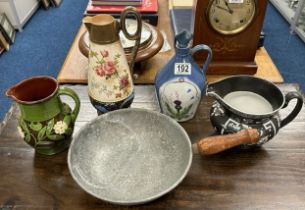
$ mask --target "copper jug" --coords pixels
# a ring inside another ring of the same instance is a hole
[[[126,7],[121,14],[120,23],[110,15],[102,14],[91,17],[87,16],[82,20],[88,30],[90,42],[89,47],[89,58],[88,81],[88,93],[92,104],[100,114],[110,111],[129,107],[133,100],[134,96],[134,87],[132,79],[132,73],[134,62],[140,41],[142,24],[140,14],[132,7]],[[121,29],[127,39],[135,40],[135,45],[133,48],[131,55],[131,61],[129,65],[119,38],[119,33]],[[126,17],[130,15],[135,16],[137,23],[137,29],[134,34],[130,34],[126,29]]]

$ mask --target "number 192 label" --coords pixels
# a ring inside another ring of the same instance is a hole
[[[191,75],[191,64],[189,63],[175,63],[174,72],[175,75]]]

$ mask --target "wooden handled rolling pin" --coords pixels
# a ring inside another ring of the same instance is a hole
[[[233,134],[223,135],[213,136],[201,139],[198,143],[193,144],[193,149],[194,153],[198,153],[202,155],[210,155],[218,153],[239,145],[256,143],[259,141],[260,137],[259,133],[257,129],[245,129]]]

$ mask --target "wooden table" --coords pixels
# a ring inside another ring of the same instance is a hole
[[[0,209],[36,210],[67,209],[75,210],[82,209],[92,210],[111,209],[164,209],[186,210],[191,209],[224,209],[228,210],[245,209],[294,209],[298,210],[305,209],[305,107],[296,119],[285,127],[269,142],[261,148],[250,150],[233,149],[217,155],[205,157],[194,155],[192,166],[186,177],[178,187],[161,198],[147,204],[132,207],[112,205],[97,199],[83,191],[72,179],[67,166],[67,151],[53,156],[44,156],[38,154],[20,138],[16,129],[18,111],[14,104],[0,130]],[[195,118],[185,123],[181,123],[189,135],[192,142],[196,142],[200,138],[213,135],[214,131],[210,124],[208,113],[213,99],[204,97]],[[81,99],[81,108],[76,125],[76,131],[87,122],[96,116],[96,112],[89,102],[86,86],[78,85],[68,85],[77,92]],[[136,86],[136,96],[132,107],[139,107],[158,111],[159,109],[155,96],[153,86]],[[297,89],[297,85],[283,84],[278,86],[285,92]],[[293,103],[280,113],[285,116],[292,108]],[[72,104],[72,100],[66,100]]]
[[[137,84],[153,84],[155,77],[156,73],[163,67],[174,54],[173,43],[173,33],[171,27],[171,21],[169,15],[168,4],[168,0],[159,0],[159,19],[158,28],[164,36],[168,43],[171,47],[170,50],[164,52],[160,52],[148,60],[142,63],[141,68],[135,69],[139,76],[134,82]],[[72,45],[64,63],[61,69],[57,78],[60,83],[87,84],[87,70],[88,62],[86,57],[82,55],[79,49],[78,44],[80,36],[84,33],[86,27],[82,26],[81,27]],[[261,47],[257,52],[255,60],[258,66],[256,76],[278,83],[282,83],[284,81],[283,78],[270,57],[264,47]],[[225,75],[207,75],[208,82],[214,81],[219,79],[225,77]]]

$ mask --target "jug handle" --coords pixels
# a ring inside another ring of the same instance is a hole
[[[122,11],[120,21],[120,25],[123,32],[127,39],[134,40],[135,40],[135,44],[132,50],[131,56],[131,60],[129,64],[130,69],[131,73],[133,73],[133,69],[136,57],[140,43],[141,33],[142,27],[142,23],[141,16],[136,10],[134,7],[128,6],[130,7],[127,7]],[[131,15],[135,17],[137,22],[137,29],[135,33],[134,34],[130,34],[126,28],[126,19],[128,15]]]
[[[80,100],[76,93],[71,89],[66,87],[62,88],[61,87],[58,91],[57,97],[58,96],[63,95],[67,95],[71,97],[74,101],[75,102],[75,106],[72,112],[71,117],[73,122],[75,121],[77,116],[79,112],[80,104]]]
[[[281,121],[280,126],[281,127],[283,127],[293,120],[298,114],[302,108],[303,104],[303,98],[301,94],[299,92],[293,91],[294,92],[290,92],[285,95],[285,103],[283,107],[281,108],[286,108],[289,103],[292,99],[297,99],[297,102],[294,108],[288,116],[286,116],[286,118]]]
[[[190,52],[192,55],[199,51],[207,51],[208,55],[204,64],[202,68],[202,70],[203,72],[207,70],[208,66],[210,63],[212,59],[212,51],[210,47],[206,45],[202,44],[198,45],[197,45],[190,50]]]

